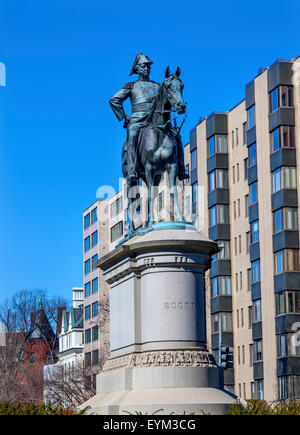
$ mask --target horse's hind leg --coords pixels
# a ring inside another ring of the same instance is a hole
[[[176,183],[177,171],[177,166],[175,162],[174,164],[170,164],[168,168],[168,174],[170,186],[170,191],[171,195],[173,198],[174,209],[174,213],[175,221],[184,221],[184,219],[181,213],[178,200],[178,192]]]
[[[155,194],[154,177],[153,171],[151,165],[147,164],[145,168],[145,175],[148,192],[148,222],[147,224],[149,227],[153,224],[154,220],[154,212],[153,207]]]
[[[128,210],[127,208],[129,226],[128,235],[129,237],[133,234],[135,230],[134,221],[134,205],[137,195],[137,182],[128,180],[127,183],[127,190],[128,206]]]

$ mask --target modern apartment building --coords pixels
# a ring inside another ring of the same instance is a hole
[[[193,222],[201,232],[220,243],[222,249],[213,259],[211,269],[207,277],[207,333],[208,345],[218,360],[220,343],[234,348],[234,367],[225,370],[224,381],[227,388],[242,398],[258,397],[270,401],[300,396],[300,337],[297,332],[300,320],[299,212],[298,207],[300,148],[300,58],[291,60],[278,60],[268,68],[261,69],[256,77],[245,86],[245,98],[229,111],[213,113],[206,118],[201,118],[190,134],[190,142],[185,146],[184,155],[186,166],[190,173],[190,182],[178,184],[182,209],[187,221]],[[84,263],[85,356],[86,366],[91,368],[91,376],[101,367],[108,354],[109,345],[108,308],[108,289],[98,268],[93,267],[96,260],[114,248],[126,233],[127,207],[124,184],[122,189],[110,199],[96,201],[83,213]],[[172,208],[166,175],[157,191],[155,210],[157,220],[170,220]],[[135,210],[136,227],[145,223],[146,190]]]
[[[234,347],[234,368],[225,370],[225,384],[241,398],[257,397],[272,400],[300,397],[300,350],[297,329],[300,325],[299,220],[298,192],[300,183],[299,167],[300,163],[300,111],[299,75],[300,67],[300,58],[289,60],[278,60],[268,68],[261,69],[258,74],[245,88],[245,99],[227,112],[215,112],[200,122],[190,133],[190,142],[185,148],[186,161],[191,168],[191,198],[186,194],[186,204],[190,204],[191,219],[198,225],[198,229],[221,244],[223,248],[214,258],[210,272],[210,289],[207,293],[208,319],[210,326],[210,346],[218,358],[219,343]]]

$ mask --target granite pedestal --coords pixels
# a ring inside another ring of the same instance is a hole
[[[205,271],[210,267],[211,255],[218,251],[218,245],[201,234],[191,225],[186,225],[184,229],[157,229],[130,239],[99,260],[97,264],[103,271],[105,280],[110,284],[110,357],[106,362],[102,371],[97,377],[97,394],[82,406],[90,406],[90,412],[101,414],[119,414],[139,412],[150,414],[159,410],[161,414],[203,413],[222,414],[236,399],[223,389],[220,371],[206,345],[206,322]]]

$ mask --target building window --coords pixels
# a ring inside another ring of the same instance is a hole
[[[244,161],[244,180],[247,180],[248,178],[248,158],[245,158]]]
[[[226,295],[231,295],[231,277],[229,276],[219,276],[211,279],[211,297],[221,296]]]
[[[113,242],[118,239],[122,237],[123,233],[123,221],[121,221],[119,222],[111,228],[111,242]]]
[[[92,247],[96,246],[98,243],[98,231],[95,231],[92,235]]]
[[[250,291],[251,289],[251,278],[252,272],[251,268],[249,269],[247,269],[247,291]]]
[[[293,333],[284,333],[286,334],[281,334],[277,336],[277,357],[294,356],[299,356],[300,354],[300,346],[297,340],[297,334]]]
[[[123,209],[123,198],[122,196],[118,198],[110,205],[110,214],[111,218],[113,218],[117,216]]]
[[[221,328],[221,332],[232,332],[232,313],[226,312],[219,312],[219,313],[212,315],[212,333],[218,333],[219,331],[219,325]]]
[[[256,299],[258,300],[253,301],[253,320],[254,322],[261,321],[261,301],[260,299]]]
[[[196,182],[192,184],[192,203],[195,204],[197,203],[197,182]]]
[[[219,241],[219,247],[221,247],[221,249],[217,254],[217,259],[224,260],[230,260],[230,241],[226,241],[228,240],[224,241]]]
[[[253,311],[253,307],[252,306],[248,306],[248,327],[249,329],[252,328]]]
[[[285,249],[277,251],[274,255],[274,262],[275,274],[277,274],[285,272],[295,271],[299,271],[299,250],[297,249]]]
[[[282,292],[276,293],[276,315],[278,315],[290,313],[300,313],[300,291],[286,291]]]
[[[251,243],[255,243],[259,241],[259,222],[258,220],[251,223]]]
[[[89,305],[85,307],[85,320],[89,320],[91,317],[91,306]]]
[[[85,352],[85,367],[90,367],[91,365],[91,352],[87,352],[86,354]]]
[[[254,342],[254,362],[262,361],[263,357],[262,342],[262,340],[257,340],[255,341]]]
[[[248,217],[249,215],[249,194],[245,195],[245,217]]]
[[[92,280],[92,292],[93,294],[97,292],[98,290],[98,278],[96,278]]]
[[[291,86],[279,86],[274,89],[274,90],[270,92],[270,111],[271,113],[281,107],[293,107],[293,87]]]
[[[89,259],[85,261],[84,264],[84,271],[85,275],[89,273],[90,273],[91,269],[91,263],[90,259]]]
[[[89,250],[90,250],[90,236],[89,236],[85,238],[84,241],[84,250],[85,252]]]
[[[208,153],[209,157],[216,153],[228,153],[227,136],[225,135],[215,135],[208,139]]]
[[[248,152],[248,157],[249,167],[250,167],[254,166],[257,162],[256,149],[256,143],[255,143],[250,146],[249,145]]]
[[[275,233],[279,232],[283,230],[297,230],[298,228],[298,217],[297,208],[288,207],[284,207],[273,212],[273,232]]]
[[[188,216],[190,213],[190,196],[187,196],[186,199],[185,203],[186,209],[186,215]]]
[[[98,326],[96,326],[92,328],[92,341],[94,341],[98,340]]]
[[[86,297],[90,296],[91,292],[91,284],[92,283],[89,282],[85,283],[84,287],[85,289],[85,297]]]
[[[213,171],[208,174],[209,184],[209,191],[212,191],[217,188],[228,188],[228,171],[226,170],[218,169]]]
[[[245,145],[247,142],[247,138],[246,134],[247,128],[247,122],[244,122],[243,125],[243,141]]]
[[[98,260],[98,254],[96,254],[96,255],[92,257],[92,270],[95,270],[96,268],[96,263]]]
[[[98,349],[93,351],[92,352],[92,365],[95,365],[99,363],[99,353]],[[94,381],[93,382],[94,384]]]
[[[250,191],[250,205],[256,204],[258,200],[257,191],[257,182],[253,182],[249,187]]]
[[[260,260],[256,260],[251,263],[252,269],[252,283],[259,281],[260,281]]]
[[[229,206],[227,205],[221,204],[217,204],[209,209],[210,221],[210,226],[215,226],[213,225],[220,224],[229,223]]]
[[[90,213],[84,216],[84,229],[87,229],[91,224]]]
[[[85,331],[85,343],[90,343],[91,341],[91,330],[90,328],[86,330]]]
[[[94,317],[98,315],[98,302],[96,302],[92,304],[92,317]]]
[[[299,399],[300,397],[300,376],[298,375],[291,375],[289,376],[283,376],[278,378],[278,388],[279,398],[280,400],[291,399]]]
[[[250,344],[249,347],[249,366],[251,367],[253,366],[254,352],[253,348],[253,344]]]
[[[195,149],[191,152],[191,170],[196,169],[197,165],[197,148]]]
[[[271,132],[271,152],[274,152],[283,147],[292,148],[296,147],[295,146],[295,134],[294,127],[290,126],[281,126]]]
[[[248,130],[252,128],[255,124],[255,105],[252,105],[247,111],[247,128]]]
[[[91,221],[93,225],[97,220],[97,208],[94,208],[91,212]]]
[[[284,188],[291,189],[296,189],[296,168],[294,167],[280,167],[272,173],[272,193],[274,193]]]

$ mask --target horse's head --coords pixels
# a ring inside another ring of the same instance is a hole
[[[162,84],[166,91],[167,97],[171,105],[176,111],[179,114],[185,113],[187,104],[184,100],[182,93],[184,86],[182,82],[179,77],[181,72],[178,66],[174,75],[170,73],[170,69],[168,66],[165,73],[165,78]]]

